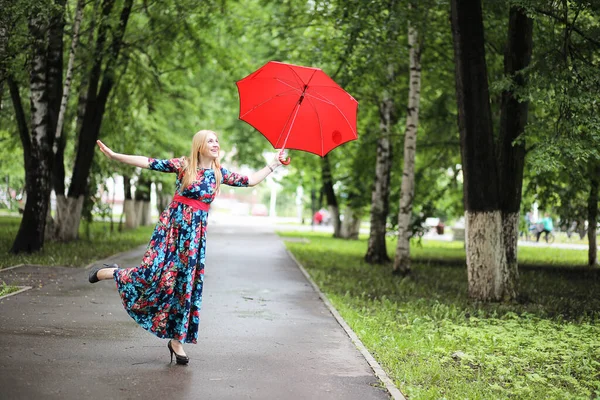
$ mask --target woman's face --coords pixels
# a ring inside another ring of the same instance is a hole
[[[208,158],[212,160],[219,158],[220,149],[219,142],[217,136],[213,133],[209,133],[206,138],[206,142],[203,150],[200,156]]]

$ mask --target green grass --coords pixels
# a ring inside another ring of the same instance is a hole
[[[519,265],[524,266],[552,265],[561,266],[583,266],[587,265],[587,250],[566,249],[547,247],[542,247],[520,246],[518,251],[519,253]],[[457,241],[449,242],[423,239],[419,243],[418,239],[411,242],[411,259],[425,263],[447,263],[451,262],[461,263],[465,263],[465,256],[464,243]],[[277,233],[282,237],[311,238],[329,238],[332,234],[320,232],[281,231]],[[396,238],[388,239],[387,246],[389,257],[393,258],[396,245]],[[359,242],[347,242],[352,245],[363,246],[361,247],[366,253],[366,242],[369,235],[359,235]]]
[[[103,222],[93,222],[89,227],[89,240],[86,231],[87,225],[82,223],[80,229],[80,239],[71,243],[46,242],[42,251],[34,254],[8,254],[18,230],[21,219],[12,217],[0,217],[0,224],[0,265],[0,269],[19,264],[29,264],[53,266],[84,266],[96,260],[104,258],[119,252],[128,250],[138,245],[148,242],[152,233],[153,227],[151,226],[125,231],[121,233],[115,231],[111,233],[109,223]]]
[[[8,285],[3,282],[0,282],[0,297],[4,296],[17,291],[20,289],[18,286]]]
[[[520,301],[512,304],[476,303],[467,299],[467,279],[462,244],[426,242],[412,248],[416,260],[455,259],[455,265],[414,262],[412,276],[405,278],[391,276],[391,266],[373,266],[362,262],[366,249],[366,240],[354,242],[333,239],[326,235],[285,232],[281,236],[306,237],[310,242],[289,241],[286,245],[302,264],[405,395],[412,399],[586,399],[600,397],[600,285],[597,274],[557,266],[579,265],[584,256],[562,250],[550,253],[548,248],[528,248],[520,255],[533,265],[548,264],[545,268],[521,268],[520,273]],[[390,242],[390,254],[395,243]]]

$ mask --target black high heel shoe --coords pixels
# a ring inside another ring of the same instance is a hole
[[[171,364],[173,360],[173,354],[175,354],[176,362],[177,364],[186,365],[187,365],[189,361],[189,357],[185,356],[182,356],[176,353],[173,349],[171,344],[171,340],[170,339],[167,345],[167,346],[170,352],[171,360]]]
[[[91,270],[89,276],[89,282],[92,283],[97,283],[95,282],[101,281],[100,280],[97,275],[100,270],[106,268],[118,268],[120,267],[116,264],[104,264],[103,263],[104,267],[96,267]]]

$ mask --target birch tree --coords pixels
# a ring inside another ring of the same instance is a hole
[[[369,263],[379,264],[390,261],[386,247],[386,223],[389,210],[389,199],[392,159],[393,156],[391,138],[391,131],[396,122],[395,107],[394,100],[389,90],[385,90],[380,105],[380,135],[377,141],[377,149],[376,164],[374,180],[374,187],[372,191],[371,209],[370,216],[370,229],[367,252],[364,259]],[[394,66],[389,64],[387,70],[387,79],[390,85],[393,85],[394,77]]]
[[[28,27],[31,40],[31,65],[29,85],[30,89],[30,133],[25,123],[24,112],[17,83],[10,77],[9,82],[12,100],[19,123],[19,130],[24,152],[25,176],[27,197],[23,217],[16,237],[10,251],[14,253],[38,251],[43,247],[47,212],[51,187],[52,149],[52,136],[49,132],[48,73],[48,18],[44,7],[35,7],[30,12]]]
[[[398,219],[398,239],[393,269],[394,273],[405,275],[410,272],[410,239],[412,235],[411,223],[412,208],[415,190],[415,156],[416,152],[421,80],[421,49],[418,30],[409,24],[408,35],[410,66],[409,90],[406,125],[404,141],[404,163]]]
[[[122,7],[116,30],[106,52],[105,47],[108,38],[110,27],[110,15],[115,4],[115,0],[102,0],[102,17],[95,45],[95,52],[93,64],[89,74],[85,109],[82,124],[78,136],[77,152],[68,197],[60,200],[63,205],[58,206],[70,211],[61,213],[57,221],[58,227],[58,237],[63,240],[72,240],[77,237],[83,205],[84,197],[88,192],[88,180],[96,145],[109,95],[115,83],[115,72],[117,60],[123,43],[123,39],[132,9],[133,0],[125,0]]]
[[[69,239],[65,234],[64,228],[68,225],[64,223],[72,211],[78,211],[69,209],[70,203],[65,199],[64,192],[64,152],[66,144],[66,136],[63,129],[68,101],[70,94],[74,73],[74,64],[76,52],[79,42],[79,32],[83,16],[83,11],[85,4],[84,0],[78,0],[76,8],[72,31],[73,30],[66,73],[57,120],[53,150],[54,155],[53,178],[53,187],[57,196],[56,217],[58,223],[53,221],[52,228],[49,233],[56,239],[61,240]]]

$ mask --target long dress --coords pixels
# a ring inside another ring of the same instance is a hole
[[[197,343],[199,318],[202,301],[204,274],[208,212],[201,210],[196,211],[190,206],[173,200],[161,214],[141,263],[138,267],[127,269],[115,269],[114,278],[126,311],[143,328],[161,338],[171,338],[188,343]],[[176,194],[210,204],[215,197],[216,177],[213,169],[199,169],[194,184],[185,188],[180,187],[183,176],[182,164],[183,158],[160,160],[149,158],[149,168],[161,172],[177,173]],[[248,186],[248,177],[221,168],[222,176],[222,184],[241,187]]]

